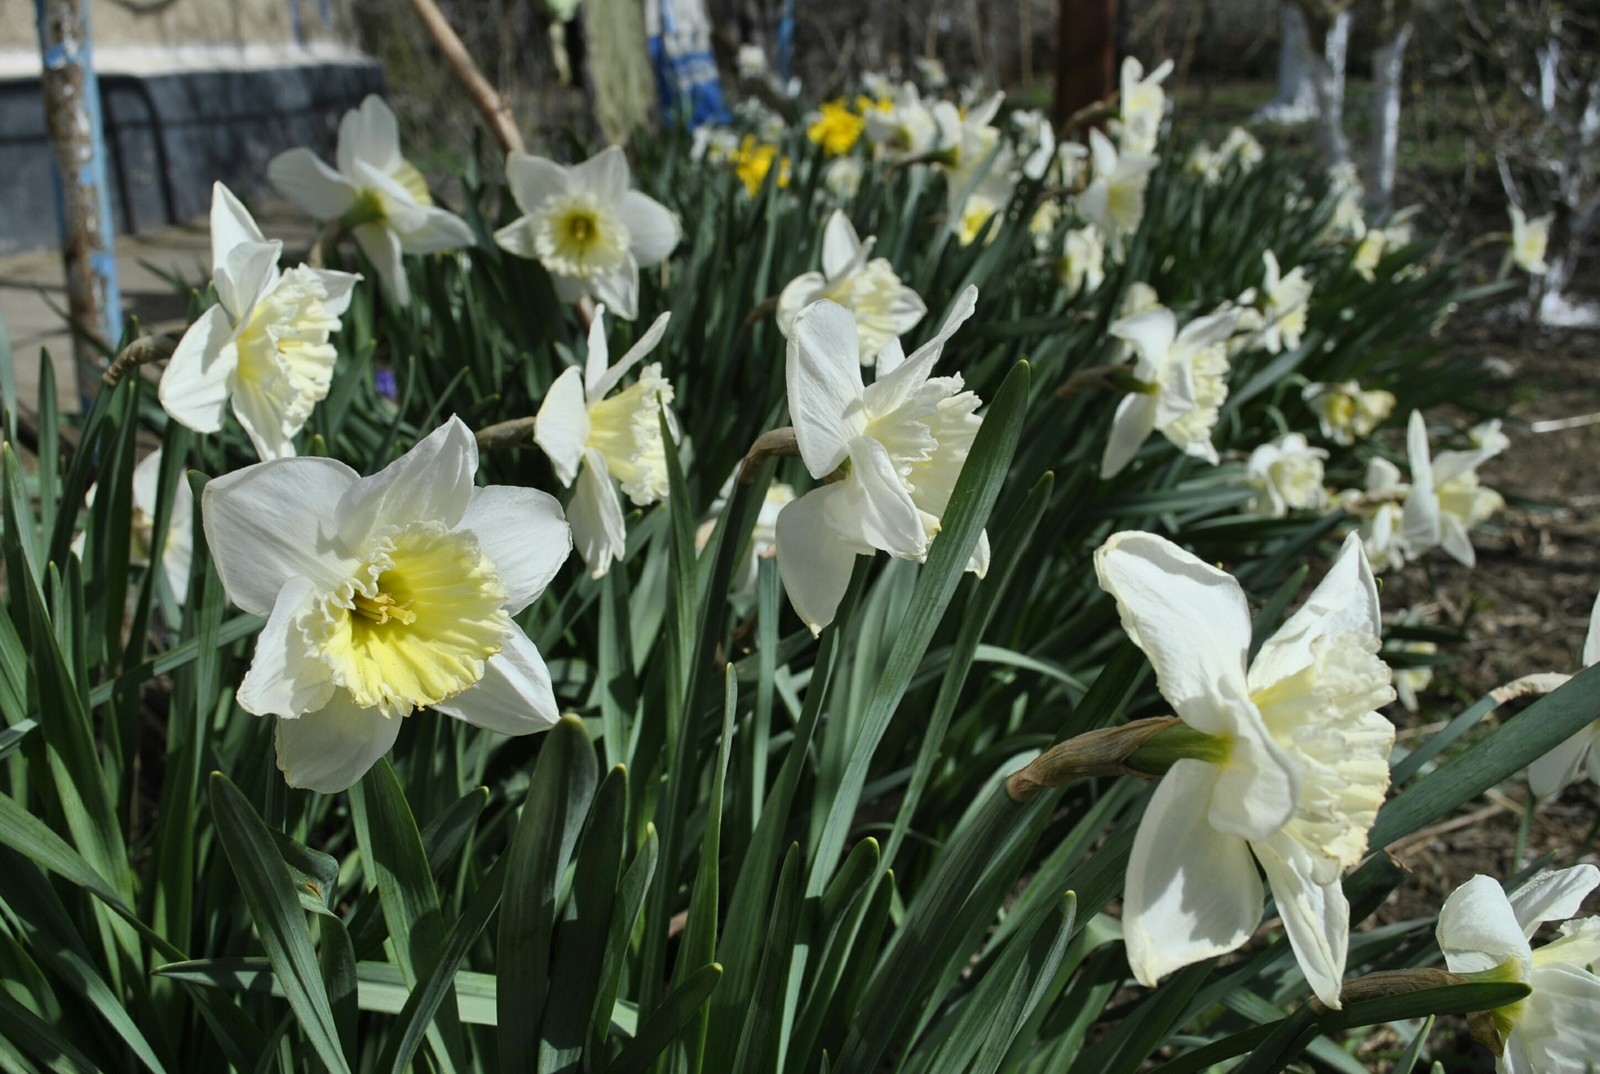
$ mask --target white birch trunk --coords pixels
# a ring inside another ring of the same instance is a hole
[[[1396,172],[1404,52],[1413,33],[1413,25],[1408,21],[1399,25],[1392,37],[1380,44],[1373,55],[1374,96],[1371,140],[1364,183],[1367,194],[1369,217],[1379,220],[1385,218],[1391,210]]]

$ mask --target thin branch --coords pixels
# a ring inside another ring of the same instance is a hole
[[[443,54],[505,152],[526,152],[526,147],[511,111],[510,103],[481,73],[457,34],[433,0],[411,0],[412,6]]]

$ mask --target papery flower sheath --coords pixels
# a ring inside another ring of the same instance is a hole
[[[420,171],[400,154],[396,117],[381,98],[369,95],[358,108],[347,112],[340,122],[335,171],[308,149],[294,148],[278,155],[268,164],[268,177],[282,195],[319,220],[342,220],[399,305],[409,305],[410,293],[401,255],[419,255],[474,245],[472,229],[456,215],[435,206]]]
[[[1508,896],[1494,878],[1478,874],[1450,895],[1440,910],[1436,934],[1450,971],[1480,980],[1526,983],[1532,990],[1524,999],[1489,1012],[1500,1044],[1496,1068],[1499,1074],[1588,1074],[1600,1053],[1600,978],[1592,969],[1600,960],[1600,916],[1570,920],[1600,881],[1600,869],[1586,864],[1558,871],[1540,873]],[[1541,923],[1563,920],[1558,938],[1536,948],[1530,942]]]
[[[401,718],[424,706],[502,734],[519,735],[547,729],[559,719],[550,678],[540,654],[512,617],[537,599],[571,551],[571,535],[554,498],[530,488],[473,486],[479,456],[473,433],[454,417],[385,469],[365,479],[332,458],[298,458],[264,462],[215,478],[204,489],[201,505],[207,543],[228,598],[245,612],[267,618],[237,699],[247,713],[276,716],[277,763],[290,785],[331,793],[354,784],[394,744]]]
[[[673,400],[673,386],[662,376],[659,362],[646,365],[634,383],[611,397],[625,375],[657,347],[671,315],[663,313],[617,363],[611,366],[604,324],[605,308],[602,304],[591,322],[584,368],[569,367],[552,384],[536,417],[534,440],[548,456],[563,486],[577,486],[566,511],[576,545],[592,577],[601,578],[625,553],[625,522],[614,479],[633,504],[643,506],[665,499],[668,491],[665,449],[660,430],[660,409]]]
[[[283,244],[266,241],[247,209],[220,183],[215,183],[210,217],[214,284],[219,302],[201,315],[179,341],[160,382],[159,397],[165,411],[179,423],[202,433],[218,432],[230,405],[262,460],[295,455],[293,440],[329,389],[336,353],[328,337],[339,328],[359,275],[300,266],[282,273],[277,265]]]
[[[1366,854],[1368,834],[1387,788],[1394,727],[1375,710],[1393,700],[1389,669],[1378,656],[1381,629],[1376,587],[1357,538],[1348,538],[1320,585],[1248,663],[1252,624],[1243,591],[1233,578],[1157,535],[1126,531],[1112,536],[1094,555],[1099,584],[1115,598],[1124,629],[1155,667],[1159,690],[1183,722],[1205,737],[1206,746],[1176,761],[1161,780],[1139,826],[1129,861],[1122,919],[1134,977],[1148,987],[1178,968],[1234,950],[1250,938],[1262,916],[1263,891],[1255,862],[1264,869],[1300,967],[1321,1001],[1338,1008],[1349,935],[1349,909],[1341,887],[1341,876]]]
[[[880,353],[874,383],[862,383],[856,324],[849,310],[826,300],[806,308],[796,319],[787,359],[788,404],[801,457],[811,476],[821,482],[838,471],[843,479],[825,481],[781,510],[776,529],[778,566],[791,603],[815,635],[832,621],[858,556],[884,551],[899,558],[924,561],[980,424],[978,396],[965,389],[961,375],[930,376],[947,340],[973,312],[977,293],[971,286],[960,296],[939,334],[907,357],[895,340]],[[985,534],[967,566],[981,577],[987,570],[989,551]]]
[[[886,258],[870,258],[876,238],[861,240],[844,212],[836,209],[829,217],[824,229],[820,272],[807,272],[789,282],[780,293],[776,313],[778,327],[786,338],[792,337],[795,318],[804,307],[826,298],[851,310],[857,325],[861,365],[873,366],[883,345],[914,328],[926,313],[926,306],[914,290],[903,284]]]
[[[563,300],[571,302],[586,294],[608,305],[616,316],[630,321],[637,317],[639,268],[663,261],[679,243],[682,232],[677,217],[654,199],[630,188],[630,172],[622,148],[613,146],[570,168],[540,157],[514,152],[507,159],[507,180],[522,216],[494,233],[496,244],[514,255],[540,261],[550,273]]]

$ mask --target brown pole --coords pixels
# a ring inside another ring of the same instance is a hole
[[[1053,117],[1059,128],[1073,116],[1094,103],[1105,100],[1117,89],[1116,48],[1116,0],[1060,0],[1057,31],[1058,40],[1055,95]]]

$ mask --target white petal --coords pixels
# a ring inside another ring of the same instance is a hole
[[[1217,832],[1206,821],[1208,801],[1212,795],[1214,767],[1193,759],[1179,760],[1161,780],[1140,823],[1129,859],[1123,906],[1123,926],[1130,966],[1140,983],[1152,988],[1168,972],[1234,950],[1247,941],[1262,917],[1263,889],[1246,841]]]
[[[259,716],[270,715],[296,717],[303,713],[320,709],[328,703],[334,690],[327,665],[317,658],[299,628],[297,618],[306,609],[314,591],[312,581],[298,576],[285,583],[259,636],[249,670],[237,691],[237,701],[245,711]]]
[[[233,331],[222,306],[212,306],[203,313],[181,338],[162,376],[158,392],[161,405],[173,419],[198,432],[210,433],[220,430],[226,411],[229,383],[238,363],[237,349],[230,345]]]
[[[942,352],[943,346],[974,312],[979,290],[970,284],[956,299],[944,323],[935,336],[908,356],[905,364],[912,365],[925,364],[930,371]]]
[[[1129,394],[1122,399],[1116,410],[1100,466],[1100,478],[1107,479],[1113,477],[1131,462],[1155,428],[1157,406],[1153,396],[1141,394]]]
[[[494,486],[473,489],[472,497],[458,528],[475,533],[481,549],[494,563],[508,597],[504,607],[514,616],[539,597],[569,556],[572,548],[572,535],[559,504],[551,495],[534,489],[510,486]]]
[[[391,747],[398,735],[401,717],[385,717],[378,708],[365,709],[355,706],[346,690],[336,690],[326,707],[294,719],[277,719],[275,733],[278,766],[290,786],[328,793],[344,790],[360,780]]]
[[[835,209],[828,219],[824,227],[821,261],[822,272],[830,281],[837,281],[851,268],[861,251],[862,244],[847,215],[841,209]]]
[[[132,506],[137,510],[141,510],[153,517],[159,490],[159,480],[162,457],[162,450],[157,448],[138,463],[132,473],[131,486]],[[187,481],[180,481],[181,487],[188,488]]]
[[[1586,896],[1600,884],[1600,870],[1592,865],[1584,864],[1565,869],[1541,872],[1509,896],[1509,902],[1525,937],[1531,938],[1543,922],[1564,920],[1577,914]]]
[[[828,286],[826,278],[819,272],[807,272],[790,281],[779,294],[776,312],[776,322],[781,333],[786,339],[792,337],[794,320],[802,309],[821,298]]]
[[[624,557],[626,548],[626,529],[618,491],[611,479],[604,457],[595,449],[587,449],[584,455],[584,464],[579,471],[574,495],[568,505],[567,514],[573,541],[591,576],[595,578],[604,577],[613,561],[619,561]]]
[[[617,318],[631,321],[637,318],[637,310],[639,280],[638,264],[630,253],[617,270],[607,275],[597,276],[592,282],[596,298],[609,306]]]
[[[1129,343],[1140,357],[1142,369],[1153,370],[1162,366],[1176,339],[1176,321],[1172,312],[1164,307],[1138,313],[1115,322],[1108,327],[1111,334]]]
[[[224,263],[229,252],[235,247],[244,243],[266,243],[266,239],[251,215],[239,199],[220,182],[214,182],[210,221],[213,266]]]
[[[499,247],[515,256],[527,259],[538,259],[538,254],[534,241],[532,216],[522,216],[493,233],[493,239]]]
[[[1249,670],[1248,684],[1251,691],[1257,691],[1280,681],[1310,664],[1313,660],[1311,645],[1317,638],[1348,631],[1359,631],[1374,637],[1381,637],[1382,629],[1376,583],[1362,546],[1359,533],[1353,532],[1346,538],[1334,563],[1302,607],[1262,646]]]
[[[259,458],[263,461],[294,457],[296,452],[291,438],[303,427],[304,419],[300,417],[290,418],[290,406],[295,400],[287,395],[276,394],[266,385],[245,382],[239,384],[232,396],[232,407],[235,415],[251,440]]]
[[[587,389],[587,395],[590,402],[597,402],[606,396],[620,383],[621,379],[654,350],[665,333],[671,314],[666,312],[660,314],[645,333],[617,362],[591,381]]]
[[[1448,554],[1468,568],[1475,566],[1475,550],[1466,527],[1460,519],[1442,512],[1438,515],[1439,531],[1438,545]]]
[[[1203,562],[1166,539],[1153,534],[1129,531],[1112,535],[1094,554],[1100,586],[1115,597],[1124,630],[1149,658],[1156,671],[1159,690],[1184,719],[1206,734],[1217,734],[1230,729],[1204,720],[1204,712],[1217,696],[1219,682],[1232,684],[1227,697],[1246,697],[1245,664],[1251,637],[1250,617],[1243,592],[1231,576]]]
[[[1312,878],[1313,865],[1305,848],[1281,832],[1265,842],[1252,845],[1263,868],[1299,966],[1317,997],[1331,1009],[1338,1009],[1348,948],[1350,910],[1339,879],[1327,885],[1317,885]]]
[[[621,147],[613,145],[570,169],[572,189],[590,192],[608,205],[615,205],[621,202],[630,185],[630,172],[626,157]]]
[[[827,523],[850,543],[882,550],[901,558],[922,559],[927,553],[927,536],[920,513],[899,475],[887,450],[881,443],[868,437],[858,437],[850,443],[851,472],[847,480],[839,484],[840,491],[828,500],[826,515]]]
[[[1457,973],[1472,973],[1493,968],[1510,959],[1517,959],[1526,964],[1530,958],[1529,946],[1512,906],[1499,883],[1493,878],[1479,874],[1460,886],[1444,902],[1439,914],[1436,937],[1450,970]]]
[[[569,173],[568,169],[548,159],[523,153],[514,153],[508,156],[506,170],[507,180],[517,204],[524,214],[531,214],[553,195],[566,192],[569,188]]]
[[[828,501],[839,494],[839,485],[826,485],[818,488],[783,507],[778,514],[775,529],[779,572],[790,601],[796,612],[815,635],[832,622],[849,582],[857,554],[826,522]]]
[[[387,173],[394,171],[401,161],[396,116],[378,95],[368,95],[358,108],[348,111],[342,118],[339,131],[337,153],[339,169],[346,174],[352,174],[358,161]]]
[[[840,465],[849,454],[849,444],[865,422],[858,412],[863,390],[859,361],[859,344],[854,317],[849,309],[825,300],[809,306],[797,316],[787,350],[786,377],[789,410],[803,461],[813,478],[823,478]]]
[[[1596,739],[1596,725],[1591,724],[1529,765],[1527,774],[1530,791],[1539,798],[1548,798],[1557,795],[1566,787],[1578,781]]]
[[[441,251],[475,246],[475,238],[469,225],[459,217],[443,209],[435,207],[425,207],[419,224],[400,233],[401,248],[405,254],[422,255]]]
[[[333,522],[340,500],[358,479],[354,471],[334,459],[302,458],[259,463],[213,479],[203,489],[201,505],[205,537],[229,600],[245,611],[260,616],[270,615],[282,587],[292,578],[309,578],[318,592],[332,592],[351,578],[355,565],[338,545]]]
[[[565,369],[550,387],[535,418],[534,440],[549,457],[557,477],[563,485],[570,487],[577,474],[590,433],[590,425],[580,370],[576,366]]]
[[[535,645],[518,629],[513,629],[503,650],[487,660],[483,677],[479,682],[451,698],[432,706],[437,710],[482,728],[505,735],[518,736],[546,730],[560,719],[548,670]]]
[[[1247,696],[1231,693],[1235,686],[1232,680],[1223,680],[1213,707],[1197,706],[1188,710],[1175,705],[1187,722],[1211,733],[1223,733],[1231,740],[1228,761],[1220,768],[1208,820],[1217,830],[1257,843],[1268,839],[1294,816],[1304,776],[1303,766],[1272,738],[1259,711]]]
[[[245,243],[232,248],[223,260],[214,266],[213,279],[221,304],[233,315],[236,322],[242,324],[247,322],[255,304],[277,280],[282,244],[276,241],[269,243]]]
[[[1594,1069],[1600,1047],[1600,977],[1575,965],[1557,964],[1538,967],[1528,979],[1533,991],[1517,1010],[1514,1028],[1507,1043],[1507,1056],[1520,1051],[1526,1055],[1528,1068],[1541,1074],[1585,1074]]]
[[[1598,595],[1592,609],[1588,628],[1581,655],[1582,665],[1587,667],[1600,662],[1600,595]]]
[[[981,580],[986,577],[991,561],[991,548],[986,528],[980,532],[979,540],[967,564],[966,571],[973,573]]]
[[[900,338],[891,338],[879,350],[875,357],[874,363],[879,377],[886,377],[902,366],[907,359]]]
[[[409,283],[403,265],[400,239],[394,232],[378,223],[368,223],[355,227],[352,233],[359,247],[371,262],[378,275],[398,306],[407,307],[410,301]]]
[[[479,453],[473,434],[458,417],[453,416],[399,458],[375,475],[361,479],[344,496],[337,511],[339,536],[351,553],[358,553],[375,529],[418,521],[437,521],[452,529],[459,524],[473,495]]]
[[[665,260],[682,240],[682,229],[677,217],[656,200],[640,192],[629,190],[624,195],[616,210],[617,217],[629,231],[629,247],[639,266],[651,266]]]
[[[268,178],[280,194],[316,219],[331,220],[342,216],[356,201],[357,189],[354,183],[327,165],[307,148],[295,148],[279,154],[268,164]]]

